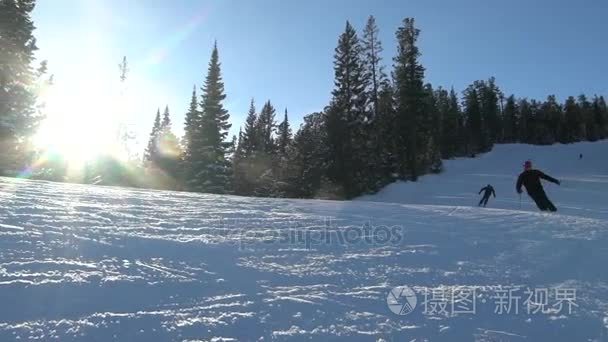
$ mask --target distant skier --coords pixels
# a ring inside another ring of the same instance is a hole
[[[541,211],[557,211],[557,210],[553,203],[548,199],[540,180],[541,178],[554,183],[560,186],[560,181],[547,175],[540,171],[532,168],[532,161],[526,161],[524,165],[524,172],[521,173],[517,181],[516,190],[520,195],[522,192],[521,185],[525,186],[528,194],[534,201]]]
[[[583,154],[581,154],[583,153],[579,154],[579,160],[582,160],[583,158]]]
[[[488,185],[480,190],[479,193],[480,195],[483,191],[484,192],[483,196],[480,201],[478,205],[479,206],[481,206],[486,207],[486,206],[491,195],[493,195],[495,199],[496,198],[496,194],[494,189],[489,183]]]

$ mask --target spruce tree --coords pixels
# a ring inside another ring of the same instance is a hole
[[[394,180],[398,168],[397,157],[398,144],[397,137],[400,136],[395,124],[396,117],[394,91],[392,84],[386,79],[382,85],[379,95],[377,116],[373,122],[372,131],[374,144],[376,149],[374,154],[377,156],[375,168],[377,172],[377,189]]]
[[[157,165],[162,172],[169,178],[172,180],[172,185],[176,184],[179,177],[179,167],[182,153],[179,142],[172,130],[170,115],[168,105],[165,109],[159,132],[158,139],[159,156],[157,161]]]
[[[580,110],[581,118],[581,122],[582,122],[580,135],[582,140],[593,141],[597,141],[599,133],[594,120],[593,113],[592,103],[590,103],[585,95],[581,94],[578,98],[578,102]]]
[[[226,97],[224,93],[224,85],[222,79],[217,45],[215,43],[209,64],[208,71],[202,90],[200,106],[200,124],[193,138],[200,139],[200,146],[194,146],[191,166],[193,178],[188,181],[190,188],[195,191],[214,193],[225,193],[230,192],[231,178],[231,167],[227,155],[230,144],[226,139],[231,125],[229,121],[229,114],[222,103]]]
[[[519,111],[518,120],[519,142],[524,143],[529,143],[532,129],[531,128],[532,109],[530,103],[527,99],[521,99],[518,105]]]
[[[451,88],[449,96],[449,117],[457,117],[457,128],[455,134],[456,136],[454,141],[455,151],[455,156],[462,156],[467,154],[467,146],[468,136],[465,119],[460,105],[458,96],[454,88]]]
[[[269,100],[267,101],[262,108],[257,120],[256,125],[256,131],[258,135],[259,151],[269,155],[275,153],[275,143],[273,134],[275,130],[276,126],[275,115],[276,117],[276,111],[274,107]]]
[[[607,126],[608,119],[606,109],[606,104],[604,98],[602,97],[595,96],[593,100],[593,116],[598,132],[598,139],[604,139],[608,137]]]
[[[510,95],[507,99],[504,109],[504,118],[503,122],[504,128],[504,142],[509,143],[515,143],[518,139],[517,110],[517,104],[514,95]]]
[[[382,59],[381,54],[383,50],[381,42],[379,38],[379,30],[374,16],[369,16],[367,23],[364,29],[362,41],[362,51],[364,56],[365,76],[368,81],[368,97],[372,106],[372,112],[374,117],[378,116],[379,96],[381,87],[386,78],[386,75],[381,64]]]
[[[581,134],[583,122],[582,121],[581,109],[580,108],[574,97],[570,96],[566,101],[564,106],[565,126],[562,135],[562,142],[567,143],[571,143],[576,142],[581,140]]]
[[[497,86],[493,77],[486,81],[478,81],[474,83],[477,88],[477,94],[479,98],[482,121],[482,129],[485,131],[486,139],[480,149],[484,152],[489,151],[494,143],[499,142],[501,137],[501,115],[499,105],[499,99],[502,95],[500,90]]]
[[[277,151],[279,158],[283,160],[286,159],[289,145],[291,144],[292,136],[292,131],[289,122],[287,109],[285,109],[284,118],[282,122],[278,125],[277,130]]]
[[[182,139],[183,152],[184,172],[183,177],[189,179],[194,178],[190,168],[194,161],[195,155],[193,152],[200,146],[200,137],[198,133],[200,129],[200,112],[198,109],[198,101],[196,91],[196,86],[194,86],[192,92],[191,100],[188,111],[185,116],[184,131],[184,135]]]
[[[329,156],[328,145],[324,143],[327,138],[327,130],[325,126],[325,116],[321,113],[314,113],[304,117],[304,122],[295,135],[290,149],[288,166],[286,179],[288,184],[287,195],[300,198],[308,198],[329,195],[334,189],[321,189],[326,184],[324,177],[327,171],[327,163]]]
[[[335,51],[334,62],[334,73],[335,79],[331,102],[326,111],[327,119],[326,124],[330,154],[329,179],[339,185],[339,192],[338,196],[350,198],[361,193],[365,187],[366,178],[359,175],[365,168],[365,160],[367,149],[368,134],[365,130],[368,117],[366,109],[367,99],[364,67],[361,57],[361,45],[354,28],[347,21],[344,33],[340,37]]]
[[[394,59],[395,64],[393,77],[396,90],[397,114],[396,124],[400,133],[398,145],[399,149],[399,171],[402,177],[408,176],[414,182],[423,171],[421,160],[426,151],[425,135],[429,134],[425,126],[428,94],[423,85],[425,69],[419,62],[420,52],[416,44],[420,33],[416,26],[413,18],[406,18],[396,34],[398,45],[397,55]]]
[[[161,130],[161,116],[160,111],[158,108],[153,125],[152,130],[150,134],[148,144],[144,152],[144,164],[148,165],[156,163],[159,153],[159,138]]]
[[[539,137],[539,144],[554,144],[558,139],[563,123],[563,114],[561,106],[557,101],[555,95],[550,95],[545,102],[541,105],[539,113],[539,124],[542,125],[537,134]]]
[[[487,131],[484,129],[479,95],[475,86],[471,85],[464,93],[464,110],[466,118],[468,135],[468,147],[467,149],[468,153],[475,154],[479,152],[485,152],[488,145]]]
[[[258,120],[254,101],[252,98],[249,110],[247,115],[244,129],[242,133],[241,144],[244,156],[249,156],[253,154],[257,149],[259,145],[258,140],[259,135],[257,131],[257,122]]]
[[[440,149],[442,157],[447,159],[456,156],[459,152],[458,150],[462,143],[459,139],[460,129],[460,115],[457,98],[454,100],[450,97],[455,95],[453,88],[449,94],[447,90],[440,88],[435,92],[436,103],[438,114],[441,119],[440,125],[438,128],[440,132]]]
[[[35,0],[2,0],[0,4],[0,149],[3,153],[0,157],[0,174],[13,175],[27,164],[31,148],[30,144],[32,136],[40,120],[35,107],[36,98],[35,93],[35,86],[36,76],[32,66],[34,59],[34,53],[37,49],[36,42],[33,33],[35,28],[31,18],[31,14],[35,6]]]

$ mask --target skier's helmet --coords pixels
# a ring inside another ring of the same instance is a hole
[[[524,164],[524,169],[527,170],[531,169],[532,167],[532,162],[529,160],[527,160]]]

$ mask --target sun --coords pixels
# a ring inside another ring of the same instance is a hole
[[[120,159],[124,158],[118,148],[119,131],[118,116],[120,105],[123,100],[121,94],[112,87],[100,87],[102,77],[91,77],[91,82],[65,85],[52,85],[47,93],[43,97],[43,112],[45,116],[33,141],[38,150],[58,156],[72,167],[83,167],[86,163],[94,160],[102,155],[111,155]]]

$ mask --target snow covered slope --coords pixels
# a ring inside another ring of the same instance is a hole
[[[444,173],[437,175],[422,176],[418,182],[399,182],[391,184],[375,195],[361,197],[359,200],[397,203],[472,206],[476,206],[480,198],[479,190],[487,184],[493,184],[497,194],[497,199],[492,198],[487,206],[492,208],[534,211],[539,210],[524,192],[520,209],[519,195],[515,192],[515,183],[525,161],[532,160],[535,167],[563,182],[561,186],[545,182],[545,189],[548,195],[556,205],[560,213],[587,217],[604,218],[608,217],[608,140],[594,143],[580,143],[565,145],[540,146],[519,144],[496,145],[492,152],[480,155],[476,158],[462,158],[444,161]],[[579,159],[579,154],[583,154],[583,158]]]
[[[351,202],[262,199],[47,183],[0,178],[0,341],[27,340],[86,341],[309,341],[606,341],[608,337],[608,215],[606,211],[606,143],[537,148],[548,153],[521,156],[523,150],[532,147],[504,146],[476,160],[447,162],[445,175],[424,177],[419,184],[394,185],[370,200],[410,203]],[[562,188],[549,188],[561,212],[541,215],[526,204],[521,211],[512,192],[513,178],[525,158],[531,158],[551,175],[567,180]],[[490,204],[501,209],[482,209],[470,206],[477,197],[472,194],[491,179],[500,198]],[[416,303],[408,296],[410,307],[393,289],[404,284],[414,291]],[[509,290],[509,309],[503,300]],[[407,197],[410,190],[424,194]],[[411,310],[394,313],[395,307]],[[583,162],[577,160],[578,153],[584,153]]]

